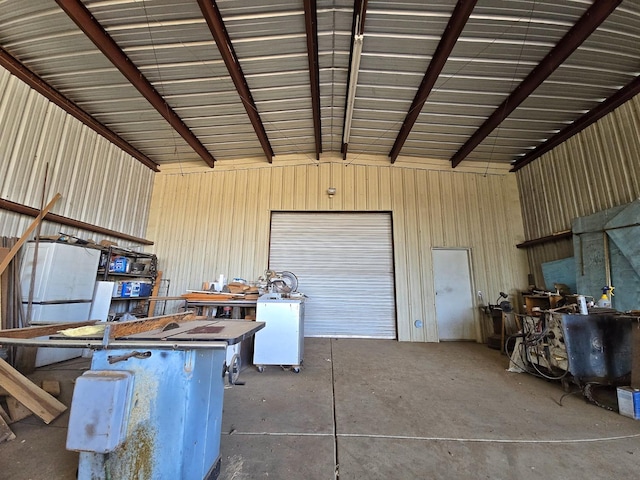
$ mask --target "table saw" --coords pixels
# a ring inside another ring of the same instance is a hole
[[[91,368],[76,380],[69,420],[67,449],[79,452],[78,479],[216,479],[220,470],[220,443],[225,373],[233,383],[235,372],[229,372],[225,360],[226,347],[253,336],[265,323],[249,321],[200,319],[188,314],[182,314],[125,322],[98,322],[88,328],[101,327],[102,333],[81,331],[76,335],[59,333],[33,338],[0,338],[0,344],[24,345],[28,346],[89,348],[93,350]],[[33,330],[33,336],[43,331]]]

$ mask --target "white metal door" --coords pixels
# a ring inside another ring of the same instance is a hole
[[[298,277],[300,291],[307,295],[305,311],[305,337],[380,338],[396,339],[395,299],[391,218],[390,213],[306,213],[274,212],[272,216],[269,269],[291,271]]]
[[[435,297],[438,334],[440,340],[476,340],[476,334],[469,255],[469,251],[465,249],[433,249],[433,262]]]

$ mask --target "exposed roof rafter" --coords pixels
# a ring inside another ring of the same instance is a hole
[[[304,0],[305,21],[309,70],[309,74],[311,90],[312,112],[314,129],[316,161],[320,159],[320,153],[322,153],[322,144],[321,123],[320,100],[318,44],[317,21],[317,7],[316,0]]]
[[[599,104],[594,108],[570,124],[555,135],[516,161],[510,171],[515,172],[551,150],[586,128],[599,120],[632,98],[640,93],[640,75],[634,79],[634,80]]]
[[[453,169],[457,166],[506,118],[571,55],[608,17],[623,0],[596,0],[556,45],[515,89],[509,96],[489,117],[454,155],[451,159]]]
[[[515,171],[597,118],[632,89],[624,87],[639,76],[636,45],[640,40],[640,16],[631,13],[640,0],[624,0],[483,2],[475,0],[393,2],[294,0],[203,0],[188,2],[164,1],[161,8],[152,8],[155,2],[135,0],[58,0],[53,9],[49,3],[16,0],[1,0],[0,24],[4,26],[0,46],[67,99],[56,102],[76,106],[112,131],[103,135],[124,138],[138,153],[120,145],[152,168],[208,167],[199,154],[205,149],[227,165],[276,161],[276,155],[299,156],[316,163],[328,153],[346,161],[395,163],[412,158],[444,161],[451,168],[459,163],[497,163]],[[201,144],[192,146],[169,127],[174,115],[167,116],[167,102]],[[58,4],[83,12],[74,22]],[[156,104],[145,98],[142,73],[151,83],[146,96],[155,94]],[[0,65],[0,82],[14,77]],[[92,44],[81,28],[92,31],[97,26]],[[109,61],[103,49],[116,56]],[[18,85],[11,82],[7,95]]]
[[[468,20],[478,0],[459,0],[445,29],[441,39],[434,53],[413,101],[391,150],[389,154],[391,163],[395,162],[429,95],[448,58]]]
[[[222,16],[214,0],[197,0],[200,8],[231,77],[264,152],[269,162],[272,163],[274,153],[268,138],[263,124],[242,70],[237,56],[223,21]]]
[[[114,144],[149,168],[155,171],[159,171],[157,164],[114,132],[86,112],[77,105],[48,84],[45,81],[8,53],[4,48],[0,47],[0,65],[5,68],[12,74],[24,82],[32,88],[84,124]]]
[[[205,147],[184,123],[137,67],[133,63],[111,37],[102,27],[84,5],[78,0],[55,0],[61,8],[127,79],[151,104],[169,123],[173,128],[210,167],[214,166],[215,160]]]

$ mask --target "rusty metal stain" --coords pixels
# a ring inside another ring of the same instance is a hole
[[[197,327],[185,333],[192,334],[198,334],[202,333],[206,334],[213,333],[217,333],[221,332],[224,328],[223,326],[207,325],[209,326],[205,326]]]
[[[117,461],[106,460],[110,466],[112,478],[123,480],[144,480],[153,478],[153,471],[154,465],[153,456],[155,448],[155,430],[147,424],[140,424],[131,431],[127,439],[117,451],[114,457]]]

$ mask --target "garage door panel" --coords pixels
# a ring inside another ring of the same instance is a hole
[[[308,296],[305,309],[305,337],[396,338],[396,326],[391,218],[389,213],[296,213],[274,212],[272,216],[272,224],[269,268],[279,271],[286,270],[293,272],[298,278],[300,291]]]

